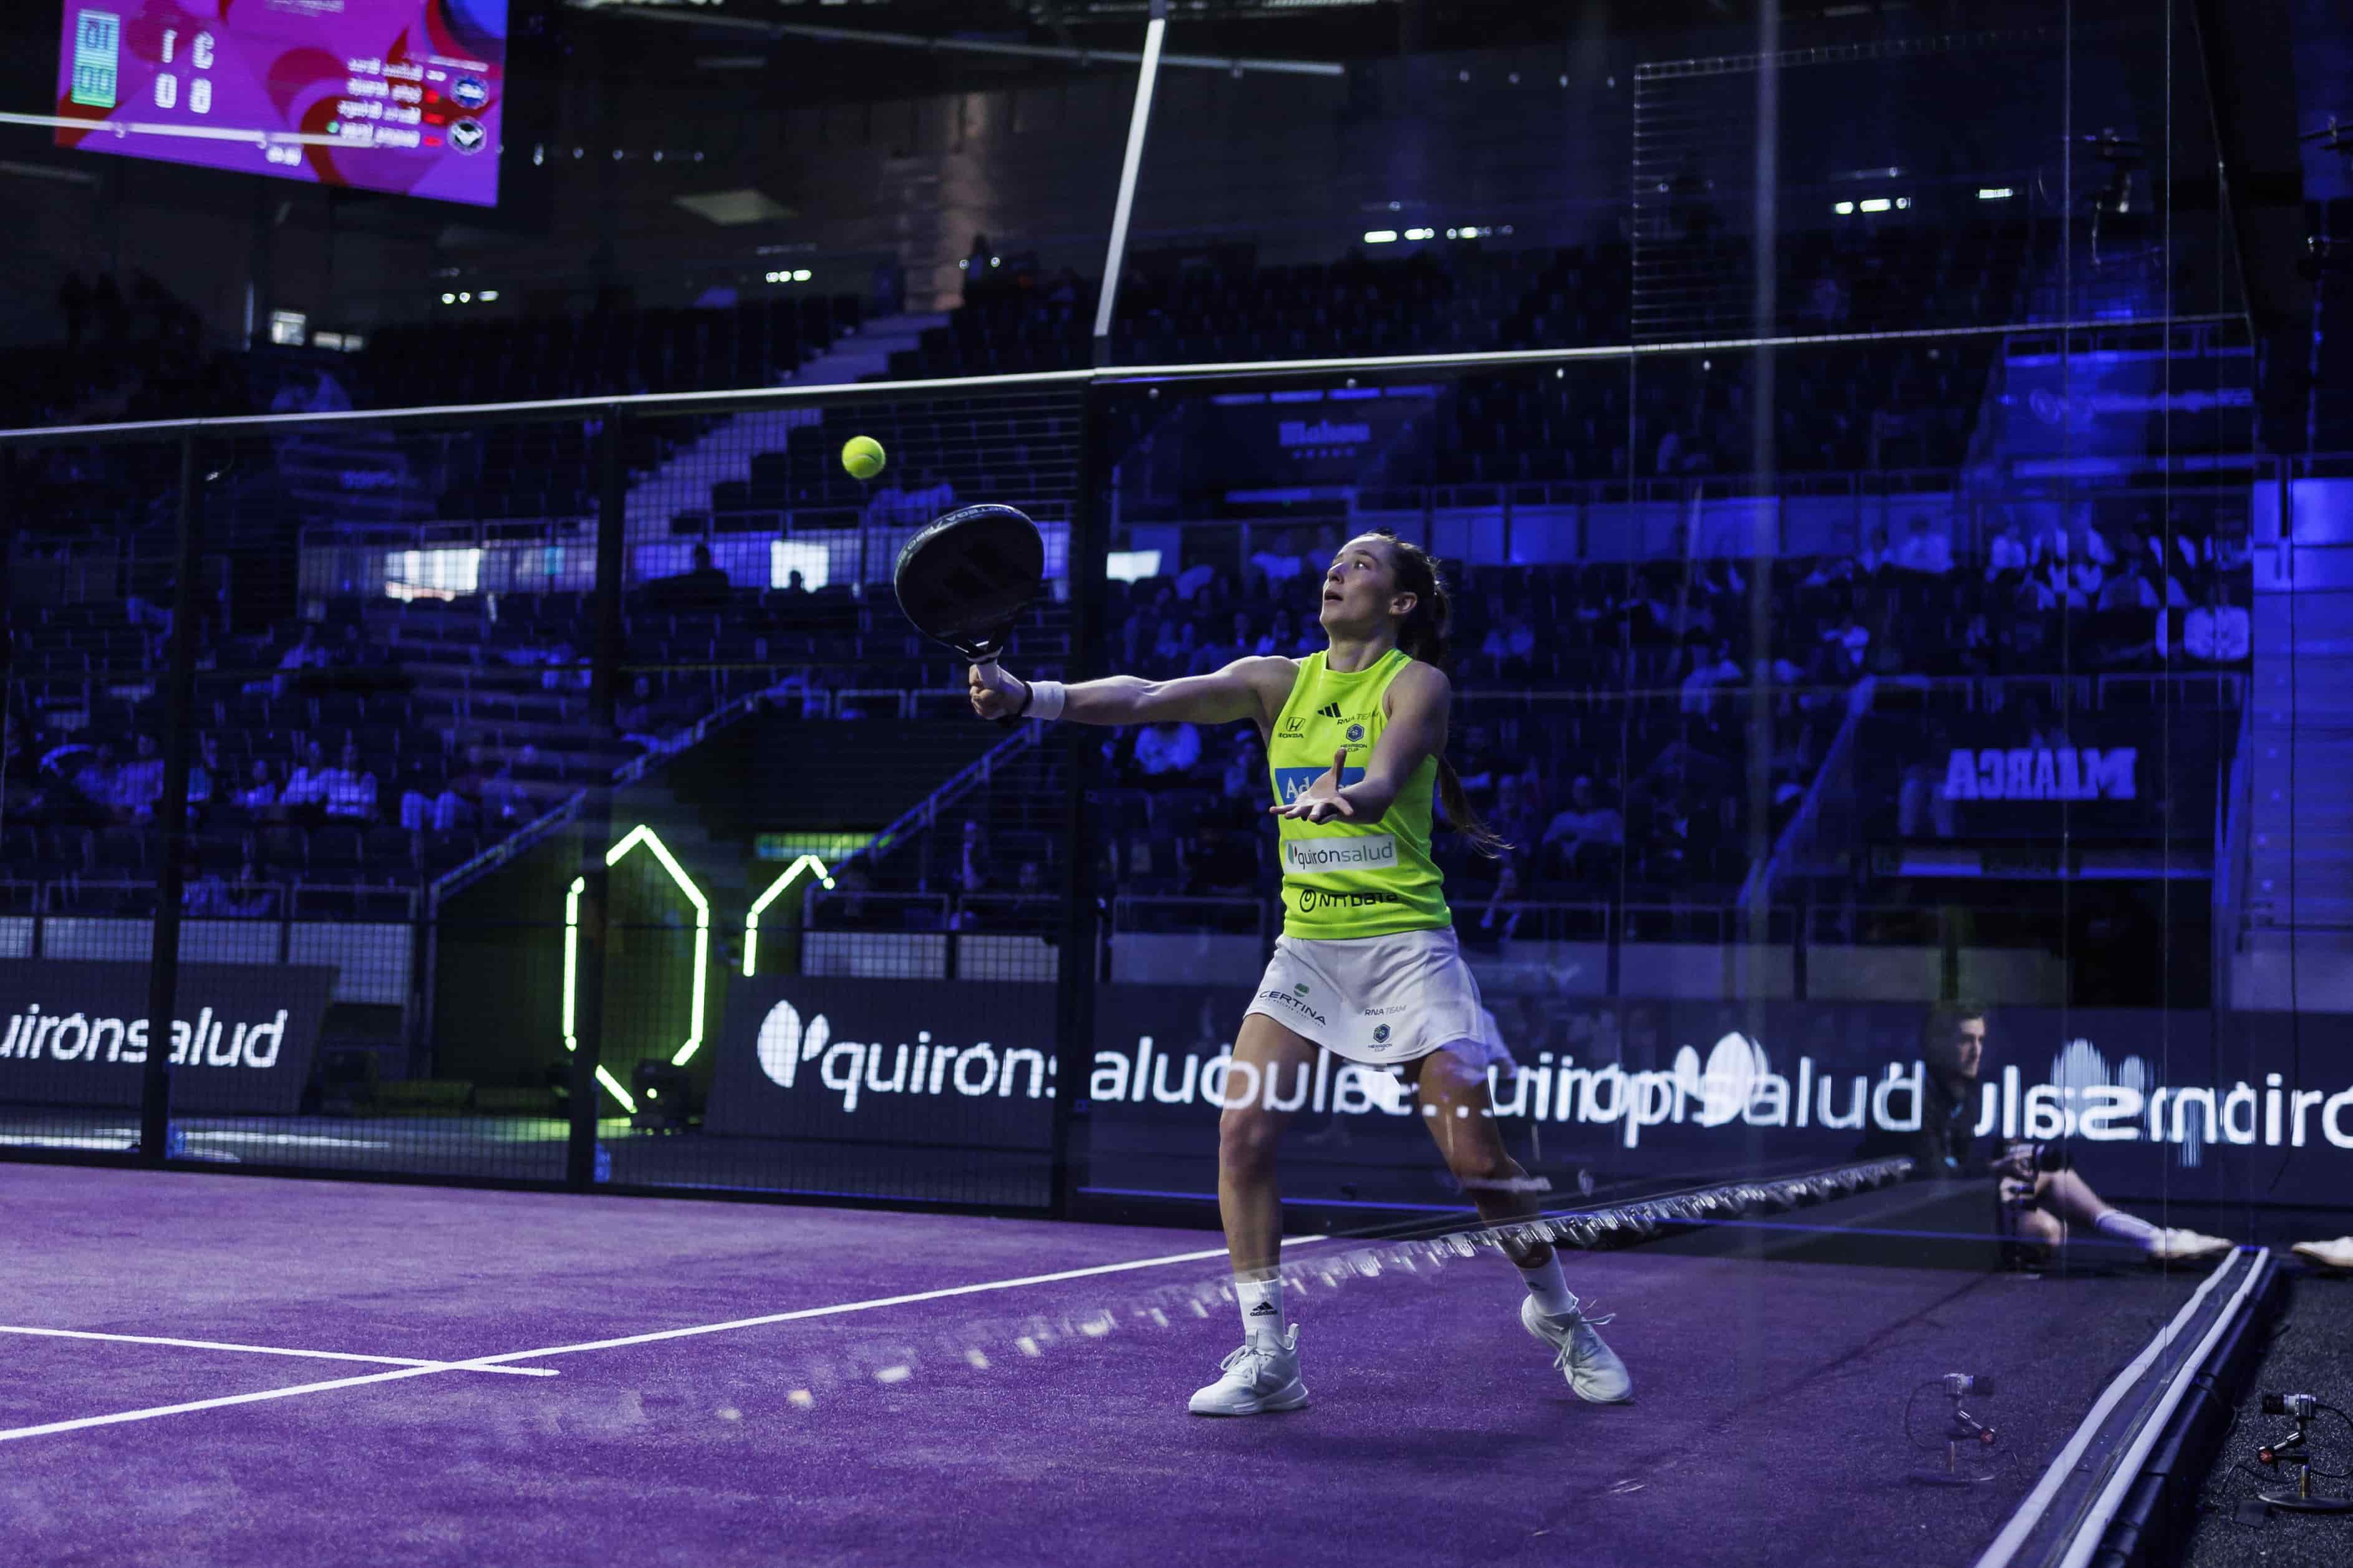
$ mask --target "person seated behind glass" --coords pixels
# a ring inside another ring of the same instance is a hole
[[[1979,1154],[1976,1132],[1989,1033],[1986,1010],[1964,1005],[1932,1009],[1922,1036],[1924,1080],[1918,1131],[1911,1133],[1875,1131],[1862,1145],[1866,1158],[1905,1153],[1915,1159],[1915,1179],[1996,1179],[1997,1229],[2023,1262],[2037,1266],[2049,1261],[2076,1231],[2089,1231],[2137,1248],[2150,1263],[2189,1262],[2219,1256],[2235,1244],[2188,1229],[2159,1226],[2111,1206],[2065,1162],[2062,1149],[2013,1141],[1987,1154]]]
[[[337,765],[326,772],[322,798],[326,816],[333,819],[358,822],[374,822],[377,815],[377,783],[374,775],[363,768],[356,741],[346,739],[340,752]]]
[[[236,790],[232,798],[235,805],[249,811],[259,812],[274,807],[279,804],[279,791],[273,780],[269,761],[256,756],[251,762],[248,778],[245,785]]]

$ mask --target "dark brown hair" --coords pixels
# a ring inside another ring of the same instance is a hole
[[[1391,547],[1394,592],[1415,595],[1416,604],[1398,628],[1398,647],[1411,658],[1444,671],[1447,658],[1446,636],[1451,617],[1450,592],[1437,563],[1419,546],[1400,539],[1387,530],[1373,530],[1373,535],[1387,540]],[[1438,784],[1447,818],[1477,852],[1490,858],[1503,858],[1510,845],[1488,826],[1468,801],[1459,776],[1443,753],[1437,758]]]

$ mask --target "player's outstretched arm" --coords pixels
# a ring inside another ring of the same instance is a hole
[[[1063,687],[1062,720],[1102,726],[1172,722],[1219,723],[1247,720],[1266,725],[1287,698],[1297,673],[1294,660],[1278,657],[1253,657],[1238,659],[1213,673],[1155,682],[1131,676],[1115,676]],[[975,713],[986,720],[1021,714],[1031,697],[1026,683],[997,667],[975,665],[968,671],[968,686]]]

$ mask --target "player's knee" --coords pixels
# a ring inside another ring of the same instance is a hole
[[[1227,1171],[1256,1170],[1272,1166],[1281,1127],[1277,1120],[1258,1106],[1242,1106],[1225,1109],[1219,1119],[1219,1162]]]

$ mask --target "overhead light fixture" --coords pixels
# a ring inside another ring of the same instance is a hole
[[[1397,231],[1390,229],[1378,229],[1366,232],[1363,237],[1365,244],[1383,244],[1394,242],[1398,238]]]
[[[1978,199],[1984,201],[2005,200],[2013,198],[2016,193],[2013,187],[2002,186],[2000,187],[1980,187],[1977,193]]]
[[[494,302],[499,299],[500,295],[499,291],[494,289],[487,289],[480,292],[479,299],[484,302]]]
[[[1434,231],[1428,226],[1409,228],[1405,231],[1404,237],[1407,240],[1413,241],[1426,240],[1433,237]]]
[[[1851,216],[1855,210],[1854,203],[1851,201],[1841,201],[1833,205],[1833,212],[1840,216]]]
[[[736,189],[673,197],[675,204],[721,226],[738,226],[793,217],[795,213],[754,188],[740,187]]]
[[[1888,198],[1870,198],[1857,204],[1857,210],[1862,213],[1879,213],[1890,210],[1892,204]]]

